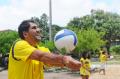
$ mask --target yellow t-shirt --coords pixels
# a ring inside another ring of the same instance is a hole
[[[100,62],[104,63],[105,62],[107,61],[107,56],[105,54],[101,54],[100,57]]]
[[[86,75],[90,76],[90,68],[91,64],[90,66],[90,61],[91,60],[82,58],[81,57],[80,62],[82,62],[83,65],[80,69],[80,74],[82,75]]]
[[[32,46],[27,42],[23,40],[21,40],[17,42],[14,47],[14,57],[16,57],[16,58],[21,60],[19,61],[18,61],[14,59],[13,60],[12,53],[12,49],[10,50],[9,59],[8,75],[8,79],[44,79],[43,66],[44,64],[43,63],[36,60],[32,60],[27,58],[32,54],[32,52],[37,49],[38,49],[45,52],[50,52],[48,48],[36,46],[38,47],[36,48]]]

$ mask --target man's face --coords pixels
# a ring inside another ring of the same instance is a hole
[[[41,29],[39,28],[38,28],[37,24],[31,22],[30,25],[29,30],[27,34],[27,35],[29,38],[34,40],[37,41],[37,42],[41,40],[42,33],[41,35],[40,31],[41,33]]]

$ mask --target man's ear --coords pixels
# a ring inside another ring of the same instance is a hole
[[[26,37],[27,37],[27,32],[23,32],[23,36]]]

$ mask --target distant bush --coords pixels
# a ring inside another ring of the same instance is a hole
[[[120,45],[116,45],[118,46],[113,46],[110,48],[110,52],[118,54],[120,54]]]

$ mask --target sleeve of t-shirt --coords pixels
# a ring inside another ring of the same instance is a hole
[[[25,41],[19,41],[15,44],[14,51],[14,56],[17,58],[23,60],[21,61],[26,61],[31,54],[32,54],[35,49],[36,51],[36,48],[32,46],[28,43]]]

